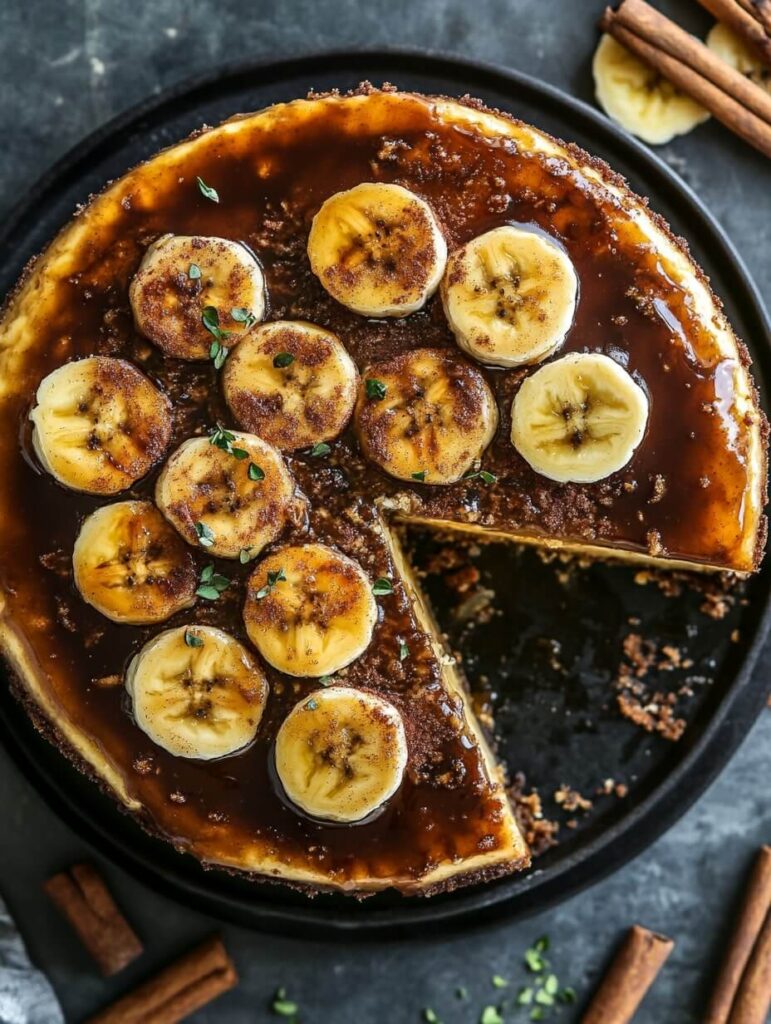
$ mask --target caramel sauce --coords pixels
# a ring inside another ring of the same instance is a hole
[[[278,541],[319,539],[358,559],[372,578],[396,574],[375,513],[372,499],[407,492],[416,515],[649,551],[653,540],[670,556],[730,566],[739,538],[748,471],[729,415],[731,375],[691,311],[688,298],[619,207],[560,158],[520,156],[513,141],[489,140],[436,120],[425,106],[414,103],[395,115],[390,133],[331,106],[302,125],[288,117],[285,130],[217,135],[178,165],[150,166],[121,182],[122,202],[79,243],[76,272],[60,283],[52,308],[25,358],[23,395],[1,408],[0,453],[6,502],[0,541],[0,581],[64,712],[95,740],[145,809],[153,827],[179,845],[215,862],[255,842],[287,863],[317,867],[339,882],[363,877],[419,876],[438,863],[494,850],[501,841],[500,805],[456,698],[447,695],[428,637],[419,629],[403,586],[379,600],[380,618],[369,650],[337,678],[352,685],[373,687],[402,710],[411,758],[403,786],[382,812],[365,823],[343,827],[310,820],[287,802],[271,768],[274,732],[295,702],[319,685],[315,680],[293,680],[268,669],[272,693],[256,740],[248,750],[213,763],[179,759],[156,747],[134,724],[123,688],[96,682],[123,672],[130,657],[159,629],[192,622],[221,626],[247,643],[241,613],[249,567],[217,560],[217,570],[234,581],[218,602],[200,602],[159,628],[116,626],[83,603],[72,582],[70,555],[80,523],[101,501],[65,490],[39,469],[30,453],[27,413],[39,380],[66,360],[97,353],[121,356],[137,364],[171,397],[175,412],[173,446],[220,423],[233,427],[212,365],[167,360],[133,328],[127,288],[147,246],[163,233],[215,235],[243,241],[256,253],[266,273],[270,319],[304,319],[337,332],[359,367],[418,346],[455,347],[437,295],[407,320],[369,321],[336,304],[311,274],[305,250],[311,219],[327,196],[365,180],[395,181],[427,199],[442,224],[450,249],[491,228],[511,222],[545,231],[565,246],[581,282],[575,322],[561,352],[602,351],[622,362],[651,400],[647,434],[630,464],[614,477],[591,486],[558,485],[532,472],[510,444],[510,405],[526,370],[483,370],[498,399],[502,423],[482,463],[500,482],[488,487],[478,479],[444,488],[398,483],[364,461],[349,430],[322,459],[301,452],[286,459],[300,490],[309,500],[308,518]],[[159,468],[121,497],[151,497]],[[219,205],[201,196],[195,176],[218,190]],[[408,644],[409,657],[399,660],[400,643]],[[199,569],[212,559],[197,551]]]

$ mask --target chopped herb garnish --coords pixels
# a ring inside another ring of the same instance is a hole
[[[184,639],[186,645],[194,648],[204,646],[204,640],[199,636],[189,630],[185,630]]]
[[[235,322],[244,324],[248,329],[257,322],[256,316],[247,309],[239,307],[233,307],[230,312],[231,317]]]
[[[553,1006],[555,1001],[554,996],[548,992],[547,992],[545,988],[539,988],[535,994],[535,1002],[542,1006]]]
[[[476,472],[472,472],[465,474],[463,479],[469,480],[477,478],[481,479],[486,484],[491,484],[497,482],[497,476],[485,470],[481,470]]]
[[[223,576],[214,572],[214,564],[209,564],[202,571],[200,577],[200,584],[196,591],[196,595],[211,601],[217,600],[221,594],[230,584],[230,580]]]
[[[372,593],[376,596],[383,596],[392,594],[394,589],[391,580],[385,577],[381,577],[375,581],[372,587]]]
[[[248,468],[248,476],[251,481],[260,481],[265,478],[265,474],[262,468],[251,461]]]
[[[423,1010],[423,1017],[427,1024],[441,1024],[441,1023],[435,1011],[431,1008],[428,1007]]]
[[[209,433],[209,443],[231,455],[237,459],[242,460],[248,457],[248,452],[244,449],[232,446],[236,439],[235,435],[228,431],[219,424]]]
[[[330,445],[322,442],[313,446],[309,453],[310,457],[319,457],[324,456],[330,453],[331,449]]]
[[[544,991],[550,995],[554,995],[558,992],[559,984],[556,975],[551,974],[546,977],[543,985]]]
[[[365,383],[366,397],[371,400],[381,400],[385,397],[387,390],[387,386],[381,381],[377,379],[367,379]]]
[[[509,983],[506,979],[501,976],[496,974],[492,976],[491,981],[493,986],[497,988],[503,988],[508,987]]]
[[[576,1002],[576,994],[574,988],[567,986],[558,993],[558,998],[560,1002],[568,1004]]]
[[[318,704],[315,699],[311,698],[306,703],[305,707],[309,710],[313,711],[318,708]]]
[[[212,360],[216,370],[220,370],[228,356],[229,350],[226,346],[222,345],[220,341],[214,340],[210,346],[209,355]]]
[[[276,571],[268,571],[267,583],[257,591],[255,597],[259,600],[264,599],[278,583],[287,580],[283,568]]]
[[[239,560],[241,564],[248,564],[252,557],[252,547],[242,548],[239,553]]]
[[[202,274],[200,267],[196,263],[191,263],[189,267],[188,273],[188,277],[192,280],[196,280],[201,278]]]
[[[328,686],[334,682],[334,675],[322,675],[318,680],[322,686]]]
[[[298,1005],[286,998],[286,990],[283,988],[279,988],[276,993],[275,997],[272,1004],[272,1009],[274,1013],[280,1016],[290,1017],[296,1015],[298,1011]]]
[[[201,318],[204,326],[214,337],[218,341],[222,341],[229,337],[231,332],[221,329],[218,310],[213,306],[205,306],[202,311]]]
[[[294,360],[294,355],[288,352],[280,352],[273,357],[273,366],[282,369],[288,367]]]
[[[197,178],[197,184],[200,191],[203,196],[213,202],[218,203],[220,201],[218,193],[215,189],[206,184],[199,175]]]
[[[548,962],[543,955],[549,947],[548,938],[544,936],[537,940],[532,947],[525,950],[524,959],[529,970],[534,973],[542,972],[548,966]]]
[[[533,988],[528,986],[529,987],[523,987],[518,994],[516,1001],[518,1005],[524,1006],[532,1004],[534,992]]]
[[[412,478],[417,481],[425,481],[426,475],[426,471],[422,470],[411,474]]]
[[[540,1007],[536,1006],[531,1011],[529,1017],[530,1021],[541,1021],[545,1019],[545,1014],[544,1010]]]
[[[464,986],[457,986],[455,993],[456,997],[460,1000],[466,1000],[468,997],[468,989]]]
[[[213,545],[215,538],[213,531],[204,522],[195,522],[195,530],[199,543],[204,547],[210,547]]]
[[[479,1024],[504,1024],[503,1019],[498,1009],[494,1006],[490,1005],[483,1009],[479,1019]]]
[[[409,656],[410,652],[409,648],[406,642],[401,641],[399,645],[399,659],[401,663]]]

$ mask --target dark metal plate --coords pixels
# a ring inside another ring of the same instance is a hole
[[[385,893],[360,904],[344,897],[307,898],[279,887],[250,883],[218,871],[204,872],[193,859],[146,835],[37,734],[5,684],[0,691],[0,730],[5,743],[29,780],[82,837],[152,886],[221,917],[249,926],[309,934],[414,934],[421,927],[478,922],[495,913],[524,914],[562,898],[605,875],[642,850],[683,813],[734,752],[765,701],[765,684],[751,674],[770,621],[768,567],[747,585],[745,596],[723,620],[711,621],[699,610],[703,598],[687,587],[681,596],[667,599],[654,584],[638,586],[633,569],[599,564],[565,574],[560,563],[544,564],[535,553],[497,544],[474,559],[483,584],[495,592],[491,619],[471,630],[457,618],[442,581],[429,578],[429,590],[452,643],[460,644],[474,676],[488,676],[495,698],[502,748],[514,770],[525,770],[530,783],[549,795],[564,781],[589,794],[606,776],[630,785],[627,799],[604,799],[576,830],[562,830],[560,845],[547,852],[526,875],[424,901]],[[215,124],[231,114],[302,96],[310,89],[352,88],[362,79],[394,82],[403,88],[458,96],[467,92],[602,156],[684,236],[725,302],[728,315],[751,350],[762,394],[771,386],[771,329],[754,285],[727,238],[693,193],[656,157],[587,106],[538,81],[514,72],[422,52],[333,53],[231,68],[172,89],[112,121],[73,150],[30,190],[1,235],[0,294],[10,288],[24,265],[70,217],[75,205],[132,165],[205,123]],[[643,732],[617,714],[612,684],[631,617],[644,636],[677,646],[694,665],[660,674],[655,683],[667,691],[690,686],[688,729],[679,744]],[[416,545],[418,563],[430,557],[438,542],[424,537]]]

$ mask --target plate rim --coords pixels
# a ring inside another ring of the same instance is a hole
[[[724,768],[745,737],[731,716],[741,704],[740,724],[753,723],[765,701],[764,687],[754,684],[753,672],[771,624],[771,597],[768,592],[751,641],[720,703],[694,743],[663,780],[628,813],[570,853],[552,870],[535,869],[525,876],[461,890],[437,903],[419,898],[369,913],[309,904],[259,903],[260,889],[255,888],[256,899],[211,892],[204,870],[196,882],[150,866],[68,799],[56,780],[43,772],[10,727],[5,709],[0,716],[0,737],[27,781],[77,834],[144,883],[177,900],[190,899],[216,917],[263,930],[331,934],[343,939],[354,933],[376,937],[415,935],[436,924],[467,929],[496,917],[522,917],[539,911],[600,881],[638,855],[684,814]],[[367,62],[403,63],[402,70],[456,77],[461,81],[486,79],[502,93],[512,94],[518,87],[561,111],[577,115],[612,148],[620,148],[634,165],[635,158],[669,195],[685,201],[701,233],[720,248],[714,259],[728,267],[741,287],[759,363],[762,343],[766,359],[771,358],[771,322],[756,284],[732,241],[709,209],[665,161],[587,103],[536,77],[492,62],[474,60],[435,49],[381,46],[354,50],[342,48],[305,51],[247,61],[229,62],[171,85],[118,113],[72,146],[45,171],[13,205],[0,232],[0,245],[5,251],[41,198],[57,183],[74,175],[123,129],[140,126],[141,121],[185,100],[190,103],[206,87],[256,75],[255,88],[265,84],[266,74],[278,81],[294,75],[340,70],[341,77],[366,71]],[[13,253],[6,252],[3,262],[15,266]],[[688,779],[687,792],[675,792]]]

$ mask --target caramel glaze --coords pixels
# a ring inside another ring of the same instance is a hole
[[[339,884],[366,875],[419,877],[438,863],[494,850],[500,843],[500,807],[457,700],[447,694],[428,638],[417,626],[403,585],[379,600],[380,618],[370,649],[338,678],[385,694],[403,712],[411,751],[407,779],[384,811],[369,822],[343,827],[311,821],[287,804],[270,769],[272,738],[291,705],[318,685],[314,680],[291,680],[268,669],[272,691],[258,737],[249,750],[212,764],[175,758],[156,747],[133,723],[122,686],[96,682],[122,673],[130,657],[158,628],[117,627],[85,604],[73,587],[70,556],[80,523],[101,501],[64,490],[38,468],[31,453],[26,418],[38,381],[65,360],[97,353],[121,356],[136,363],[172,398],[175,414],[173,446],[219,422],[234,427],[211,364],[167,360],[134,330],[127,287],[148,245],[163,233],[218,235],[247,242],[265,268],[269,298],[268,319],[305,319],[337,332],[360,368],[416,346],[455,347],[437,295],[407,320],[369,321],[336,304],[311,274],[305,248],[312,217],[327,196],[365,180],[397,181],[429,200],[452,248],[482,232],[511,221],[545,231],[565,245],[581,281],[575,322],[562,351],[604,351],[623,363],[647,391],[651,407],[647,435],[627,469],[593,486],[557,485],[532,472],[509,443],[511,399],[527,370],[483,370],[500,404],[501,424],[482,464],[501,481],[493,488],[474,480],[445,488],[397,483],[363,460],[350,429],[322,459],[300,452],[287,459],[300,491],[308,498],[307,519],[288,530],[281,541],[318,538],[358,559],[372,578],[395,575],[372,498],[407,493],[415,513],[619,546],[730,566],[747,477],[742,455],[730,436],[731,374],[708,338],[701,336],[698,359],[688,339],[700,332],[686,298],[627,219],[584,178],[555,157],[519,157],[513,141],[489,141],[433,118],[426,106],[416,104],[404,110],[392,136],[385,137],[330,106],[313,119],[261,138],[221,135],[180,168],[143,168],[141,191],[129,175],[120,211],[110,223],[98,223],[79,246],[78,271],[58,286],[56,301],[24,363],[24,395],[1,408],[0,455],[7,506],[0,538],[0,580],[63,709],[98,743],[146,810],[151,827],[208,861],[256,840],[286,861],[320,868]],[[219,560],[216,568],[234,581],[218,603],[203,602],[169,621],[217,624],[246,642],[241,611],[249,567]],[[121,497],[151,497],[157,471]],[[219,191],[219,205],[200,196],[195,175]],[[411,655],[399,661],[399,642],[407,642]]]

